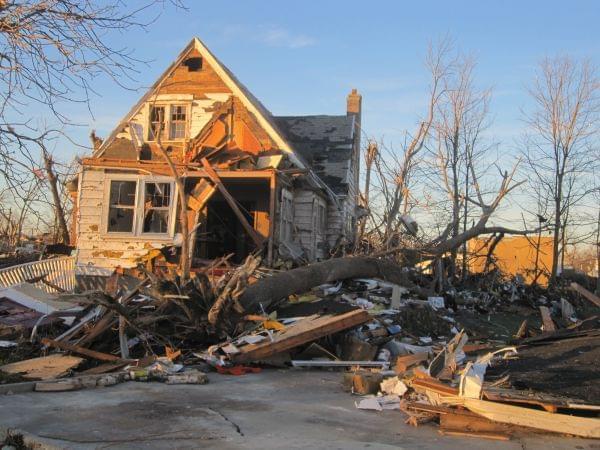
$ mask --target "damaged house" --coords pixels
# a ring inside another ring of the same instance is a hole
[[[279,259],[312,261],[324,258],[337,248],[352,241],[357,215],[361,106],[361,97],[354,89],[347,97],[347,114],[336,116],[324,115],[287,117],[273,116],[199,40],[195,37],[104,141],[94,136],[94,151],[90,157],[84,158],[73,194],[76,199],[74,218],[78,266],[110,271],[117,267],[132,268],[151,251],[180,243],[177,186],[173,173],[159,147],[166,149],[188,194],[187,217],[191,240],[192,267],[224,255],[233,254],[232,262],[240,262],[250,253],[262,247],[268,265]]]

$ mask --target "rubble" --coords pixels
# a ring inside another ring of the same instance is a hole
[[[482,290],[471,281],[439,296],[427,295],[409,272],[385,263],[371,264],[367,270],[357,270],[350,257],[323,267],[336,268],[328,275],[282,287],[281,282],[298,271],[274,272],[260,266],[260,258],[251,255],[243,265],[217,272],[201,271],[183,284],[175,273],[140,271],[128,274],[113,274],[105,290],[58,295],[52,302],[67,300],[72,321],[61,320],[49,328],[23,329],[0,352],[7,354],[22,349],[24,357],[0,367],[0,372],[34,381],[33,390],[43,392],[107,387],[125,381],[156,381],[168,384],[205,384],[211,370],[219,375],[251,375],[268,366],[289,367],[298,370],[339,370],[344,390],[363,397],[355,402],[358,409],[401,412],[413,426],[437,422],[443,435],[464,435],[503,440],[523,431],[540,430],[589,437],[599,437],[600,395],[596,365],[600,323],[570,287],[547,292],[504,281]],[[358,277],[335,279],[330,275],[341,267]],[[364,278],[374,268],[382,277]],[[40,360],[53,362],[36,372]],[[270,295],[249,299],[248,292]],[[506,326],[490,318],[504,317]],[[498,326],[504,330],[501,336],[494,332]],[[314,269],[302,268],[303,272],[315,274]]]

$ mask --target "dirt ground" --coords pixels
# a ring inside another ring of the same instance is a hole
[[[341,372],[286,370],[265,370],[261,373],[241,377],[210,374],[210,384],[169,386],[163,384],[130,382],[111,387],[63,393],[29,393],[0,396],[0,427],[22,430],[44,444],[43,448],[90,449],[160,449],[164,448],[267,449],[295,448],[336,449],[482,449],[599,449],[599,442],[553,435],[531,434],[516,437],[510,442],[492,441],[439,435],[435,425],[426,425],[416,428],[404,424],[405,415],[398,411],[373,412],[356,409],[354,403],[357,398],[341,390]]]

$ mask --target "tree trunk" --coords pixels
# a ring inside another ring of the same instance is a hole
[[[407,274],[399,265],[391,261],[369,257],[344,257],[335,258],[301,267],[291,270],[277,273],[271,277],[261,279],[246,289],[239,299],[239,304],[248,312],[259,309],[261,304],[265,310],[272,304],[291,295],[304,293],[309,291],[314,287],[325,283],[329,283],[351,278],[379,278],[408,287],[414,287]]]
[[[468,214],[468,203],[467,199],[469,194],[469,170],[467,170],[465,176],[465,198],[463,210],[463,233],[467,230]],[[463,245],[462,258],[462,281],[466,280],[467,276],[468,268],[467,264],[468,252],[468,246],[466,241]]]
[[[376,144],[369,144],[369,146],[366,151],[367,151],[366,163],[365,167],[366,173],[365,178],[364,199],[365,207],[369,208],[370,181],[371,177],[372,166],[374,159],[377,155],[377,148]],[[358,248],[363,237],[365,229],[368,216],[365,216],[360,219],[361,221],[359,231],[356,235],[355,240],[355,248]]]
[[[562,195],[560,184],[557,188],[557,194],[555,198],[555,217],[553,233],[553,248],[552,263],[550,280],[550,284],[555,283],[558,271],[559,251],[559,244],[561,233],[561,193]]]
[[[58,189],[58,179],[53,169],[53,162],[51,157],[44,149],[43,156],[47,180],[51,191],[57,222],[59,233],[63,243],[67,245],[69,244],[70,240],[68,227],[65,218],[64,210]]]

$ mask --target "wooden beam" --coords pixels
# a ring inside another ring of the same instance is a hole
[[[264,244],[264,239],[248,222],[246,218],[238,206],[235,200],[224,186],[219,176],[212,167],[206,158],[201,159],[205,171],[208,176],[215,185],[236,215],[245,230],[259,248]]]
[[[171,171],[165,163],[156,161],[142,161],[118,159],[100,158],[82,158],[82,165],[85,167],[92,167],[117,170],[135,170],[152,173],[171,175]],[[242,179],[258,179],[269,180],[276,171],[276,169],[247,170],[213,169],[221,178]],[[190,163],[184,164],[178,163],[174,163],[180,175],[189,178],[208,178],[208,175],[200,163]]]
[[[110,354],[99,352],[75,345],[70,344],[63,342],[56,341],[48,338],[43,338],[41,342],[45,345],[48,346],[57,348],[84,356],[94,359],[102,361],[115,362],[119,362],[126,361],[121,358]]]
[[[594,304],[595,306],[600,307],[600,297],[597,296],[580,285],[578,283],[572,282],[570,286],[571,289],[577,292],[585,298]]]

